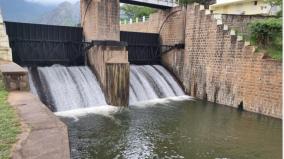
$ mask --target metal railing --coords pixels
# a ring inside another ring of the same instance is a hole
[[[132,18],[126,19],[122,19],[120,20],[120,24],[128,24],[139,23],[143,22],[141,23],[148,21],[149,20],[149,16],[144,16],[142,17],[137,17],[133,19]]]
[[[131,4],[145,6],[154,8],[165,9],[177,6],[179,5],[179,0],[120,0],[121,3]]]

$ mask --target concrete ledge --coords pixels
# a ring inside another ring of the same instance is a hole
[[[27,74],[27,71],[18,65],[14,63],[10,62],[12,63],[1,64],[0,67],[0,71],[4,74],[2,75],[9,74]]]
[[[66,125],[57,118],[46,106],[42,104],[40,100],[29,92],[10,92],[8,99],[9,104],[16,109],[17,113],[21,120],[24,130],[23,134],[19,136],[19,140],[14,147],[14,150],[12,156],[13,158],[26,159],[69,159],[70,155],[68,135],[68,131]]]
[[[3,75],[4,79],[5,87],[8,91],[13,91],[18,90],[25,91],[29,90],[28,76],[28,72],[20,66],[12,62],[8,63],[0,63],[0,71]]]

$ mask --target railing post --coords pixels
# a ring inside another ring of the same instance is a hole
[[[145,16],[143,16],[142,19],[143,22],[145,22]]]
[[[129,23],[132,24],[133,22],[131,17]]]

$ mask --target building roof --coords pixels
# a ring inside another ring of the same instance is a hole
[[[218,3],[218,0],[216,4],[210,5],[210,9],[214,9],[215,8],[224,6],[229,5],[238,4],[246,2],[250,2],[255,1],[257,0],[229,0],[225,1],[222,1]]]

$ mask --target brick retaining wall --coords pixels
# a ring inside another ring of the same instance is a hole
[[[282,118],[282,62],[270,59],[265,59],[264,53],[255,53],[254,46],[246,46],[243,37],[236,35],[236,31],[242,35],[246,33],[248,23],[253,20],[266,18],[262,16],[230,15],[212,15],[209,10],[205,10],[204,7],[195,4],[187,6],[187,9],[178,7],[164,11],[162,22],[159,29],[161,44],[166,45],[173,45],[179,43],[185,42],[185,49],[175,49],[162,55],[162,63],[171,71],[172,71],[181,82],[184,88],[189,95],[202,99],[217,103],[235,107],[242,105],[245,110],[272,116],[278,118]]]
[[[201,99],[205,99],[209,101],[236,107],[240,105],[246,110],[272,116],[278,118],[282,118],[282,62],[270,59],[265,59],[263,53],[254,53],[254,46],[245,46],[243,40],[238,40],[236,35],[231,35],[230,28],[234,26],[236,27],[245,26],[252,17],[248,17],[249,19],[227,16],[227,20],[223,20],[223,24],[217,24],[217,21],[212,14],[206,14],[206,10],[201,9],[197,6],[188,6],[186,15],[185,46],[185,50],[175,50],[163,55],[163,62],[169,69],[173,71],[183,84],[188,94]],[[232,22],[228,24],[229,28],[227,31],[224,27],[230,18]],[[238,23],[238,19],[243,21]],[[174,24],[180,24],[178,22]]]

